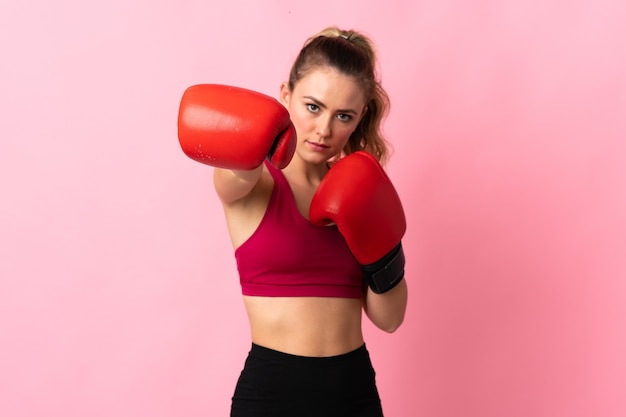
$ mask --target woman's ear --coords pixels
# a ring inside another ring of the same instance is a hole
[[[290,106],[289,105],[290,100],[291,96],[291,92],[290,90],[287,82],[283,82],[280,86],[279,97],[281,103],[286,107]]]
[[[366,114],[368,111],[368,106],[366,105],[363,110],[360,116],[359,121],[360,122]]]

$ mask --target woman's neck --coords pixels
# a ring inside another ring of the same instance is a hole
[[[327,163],[313,164],[305,161],[299,157],[296,154],[290,163],[283,171],[287,177],[295,181],[308,184],[317,187],[330,168]]]

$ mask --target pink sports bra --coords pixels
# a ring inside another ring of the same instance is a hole
[[[274,185],[268,206],[261,222],[251,237],[235,250],[235,254],[243,294],[253,296],[284,297],[325,297],[358,298],[362,297],[362,281],[363,277],[361,267],[351,253],[343,237],[336,226],[315,226],[299,212],[289,184],[281,171],[265,162],[274,180]]]

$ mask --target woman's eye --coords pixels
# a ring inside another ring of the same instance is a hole
[[[336,116],[342,121],[346,121],[346,122],[351,120],[352,118],[353,117],[347,114],[343,114],[343,113]]]
[[[307,104],[307,107],[310,112],[314,112],[314,113],[319,111],[319,106],[318,106],[315,104]]]

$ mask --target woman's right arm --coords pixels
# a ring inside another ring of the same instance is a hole
[[[263,169],[263,164],[255,169],[251,170],[233,170],[218,168],[214,169],[214,185],[218,196],[224,205],[227,206],[244,199],[250,195],[260,180]]]
[[[271,176],[264,166],[266,158],[274,167],[283,168],[290,162],[295,150],[296,134],[287,109],[275,99],[257,92],[236,87],[210,84],[190,86],[182,96],[178,118],[178,136],[181,147],[187,156],[197,161],[214,167],[214,186],[223,206],[233,246],[237,247],[249,237],[263,217],[273,183]]]

